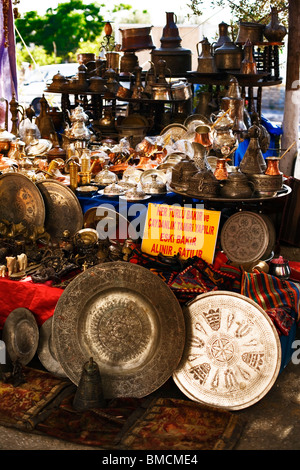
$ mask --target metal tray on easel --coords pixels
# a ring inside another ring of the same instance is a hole
[[[179,366],[173,375],[173,379],[182,392],[192,400],[212,406],[232,410],[237,410],[246,408],[256,403],[265,396],[275,383],[279,373],[281,362],[281,348],[279,336],[271,320],[262,308],[252,300],[242,295],[225,291],[217,291],[200,295],[189,303],[184,311],[187,331],[185,350]]]
[[[91,356],[99,367],[105,397],[143,397],[156,390],[168,380],[178,365],[183,352],[185,337],[185,327],[183,314],[179,303],[172,291],[160,278],[147,269],[140,266],[122,262],[110,262],[90,268],[76,277],[67,287],[60,298],[54,311],[52,327],[52,338],[55,355],[69,379],[78,386],[83,366]]]

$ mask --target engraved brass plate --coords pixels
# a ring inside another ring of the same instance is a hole
[[[78,386],[83,366],[91,356],[98,365],[102,380],[104,394],[106,398],[125,396],[143,397],[157,389],[171,377],[181,358],[185,339],[185,324],[181,307],[173,293],[160,278],[145,268],[125,262],[111,262],[93,267],[78,275],[64,291],[58,302],[53,316],[52,337],[55,355],[69,379]]]
[[[49,179],[38,182],[37,186],[43,196],[46,211],[45,218],[45,230],[49,233],[52,238],[61,238],[64,231],[69,229],[71,236],[83,227],[83,213],[78,199],[70,188],[59,182],[58,181]]]
[[[228,218],[222,227],[220,239],[222,248],[231,262],[241,263],[250,262],[259,260],[265,253],[269,244],[269,231],[266,221],[260,215],[253,212],[245,211],[238,212]]]
[[[45,208],[43,199],[36,185],[27,177],[19,173],[6,173],[0,176],[0,220],[6,220],[13,223],[27,222],[30,225],[43,226],[45,218]]]
[[[32,312],[25,308],[17,308],[10,313],[4,323],[2,338],[5,344],[7,353],[11,361],[13,362],[18,360],[22,365],[27,365],[33,358],[37,350],[39,339],[39,330],[34,316]]]
[[[223,291],[219,291],[201,295],[189,303],[185,311],[187,334],[185,349],[180,365],[173,375],[174,381],[184,394],[192,400],[213,406],[236,410],[251,406],[265,396],[275,382],[279,372],[281,361],[281,348],[278,334],[273,324],[263,309],[251,300],[244,296]]]

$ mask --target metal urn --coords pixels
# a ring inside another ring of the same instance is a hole
[[[73,402],[73,406],[76,410],[81,411],[88,410],[94,408],[99,408],[105,406],[105,401],[103,393],[102,382],[98,365],[94,361],[92,357],[84,364],[81,377],[74,398]]]
[[[191,50],[183,48],[181,45],[181,39],[178,28],[176,24],[177,18],[173,12],[166,12],[166,24],[163,29],[162,36],[160,40],[161,44],[161,48],[156,48],[151,51],[151,60],[156,66],[159,60],[165,60],[168,68],[171,72],[172,76],[183,74],[191,70],[192,60],[192,54]]]

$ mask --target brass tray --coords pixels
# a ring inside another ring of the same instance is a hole
[[[66,376],[60,364],[57,360],[54,353],[52,345],[52,323],[53,317],[50,317],[43,323],[39,330],[39,341],[37,350],[37,354],[41,364],[45,367],[47,371],[58,377],[66,377]]]
[[[230,203],[235,204],[239,202],[248,203],[250,204],[254,202],[267,202],[280,197],[285,197],[291,193],[291,189],[287,185],[283,185],[283,188],[277,192],[277,194],[273,196],[264,197],[260,196],[261,197],[252,196],[249,198],[234,198],[216,197],[218,196],[212,197],[200,196],[199,194],[195,194],[189,191],[180,190],[176,188],[171,185],[172,191],[182,196],[200,200],[203,201]]]
[[[4,324],[2,335],[2,339],[5,344],[7,353],[11,361],[14,362],[18,360],[19,363],[25,366],[32,360],[37,350],[39,339],[39,330],[34,316],[31,311],[25,308],[17,308],[9,314]]]
[[[14,172],[12,173],[6,173],[0,176],[0,221],[6,220],[13,223],[27,222],[29,225],[42,226],[44,225],[45,217],[45,207],[43,199],[37,187],[27,176]]]
[[[175,124],[170,124],[168,125],[160,132],[160,136],[162,136],[164,141],[165,145],[167,145],[173,141],[175,141],[180,140],[185,138],[187,132],[187,128],[183,124],[177,123],[173,123]]]
[[[167,381],[178,366],[183,351],[185,338],[185,326],[182,310],[174,294],[160,278],[145,268],[125,262],[110,262],[90,268],[80,274],[67,286],[58,302],[53,315],[52,332],[53,344],[56,356],[69,379],[77,385],[80,379],[83,365],[91,356],[98,365],[102,379],[104,396],[108,398],[117,397],[143,397],[156,390]]]
[[[281,362],[281,349],[279,336],[273,324],[264,310],[253,301],[242,295],[223,291],[206,293],[199,296],[188,304],[184,312],[186,321],[187,336],[184,352],[180,365],[173,375],[173,379],[182,392],[192,400],[216,407],[234,410],[238,410],[251,406],[264,397],[274,384],[279,373]]]
[[[188,132],[194,132],[196,128],[197,127],[201,125],[206,125],[210,126],[213,124],[212,123],[208,118],[203,115],[199,114],[192,114],[186,118],[184,122],[184,126],[186,127]]]
[[[227,219],[222,228],[220,238],[222,248],[229,260],[235,263],[247,263],[257,261],[262,258],[269,245],[270,237],[268,226],[264,218],[254,212],[246,211],[241,211],[232,215]]]
[[[94,207],[87,210],[84,215],[84,228],[89,228],[97,230],[100,239],[102,240],[107,238],[112,241],[119,240],[119,241],[128,239],[128,230],[129,222],[127,218],[120,214],[115,210],[107,207],[101,206],[101,214],[98,209],[98,215],[97,212],[98,207]],[[106,225],[99,224],[105,217]],[[110,230],[112,226],[113,230]]]
[[[40,191],[44,201],[46,211],[45,220],[45,230],[49,233],[52,238],[61,238],[65,230],[69,230],[71,236],[72,236],[83,227],[83,216],[82,209],[77,197],[70,188],[55,180],[49,179],[35,183]]]

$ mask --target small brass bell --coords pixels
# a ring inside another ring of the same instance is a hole
[[[98,366],[93,360],[92,356],[87,363],[84,364],[82,373],[78,387],[75,394],[73,402],[73,406],[76,410],[81,411],[88,410],[94,408],[99,408],[105,406],[105,401],[103,393],[102,384],[100,373]]]

